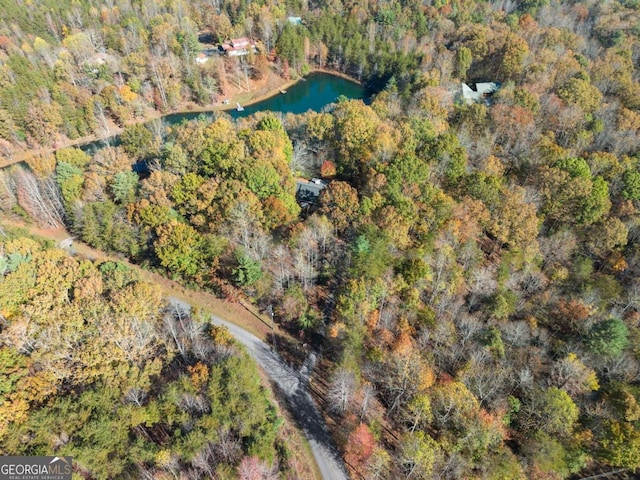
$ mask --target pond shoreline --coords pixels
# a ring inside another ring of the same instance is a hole
[[[311,69],[307,75],[299,77],[295,79],[286,81],[283,79],[281,84],[265,93],[251,98],[248,102],[242,104],[243,107],[250,106],[264,101],[276,96],[280,95],[282,90],[287,90],[300,82],[305,81],[307,76],[318,73],[330,75],[344,79],[361,86],[363,85],[360,81],[344,73],[329,69],[319,67]],[[231,105],[234,99],[230,99],[230,106],[223,106],[218,103],[201,106],[195,106],[191,108],[185,108],[177,109],[159,116],[162,118],[171,115],[177,115],[195,113],[206,113],[218,111],[232,111],[236,109]],[[149,121],[155,119],[150,117]]]
[[[106,140],[121,135],[125,128],[132,125],[143,124],[173,115],[181,115],[201,113],[205,114],[216,112],[230,112],[234,110],[233,103],[240,103],[233,100],[241,95],[237,95],[229,99],[229,105],[223,105],[219,102],[206,105],[190,107],[183,105],[176,109],[166,112],[152,111],[143,117],[134,119],[126,123],[121,127],[112,127],[107,135],[98,135],[94,134],[58,143],[53,147],[30,149],[16,152],[9,157],[0,156],[0,170],[12,165],[27,161],[31,159],[53,154],[59,149],[82,146]],[[306,81],[304,77],[317,73],[321,73],[338,77],[362,86],[362,83],[353,77],[335,70],[317,67],[319,68],[312,68],[306,76],[287,81],[283,80],[274,88],[265,93],[250,98],[247,102],[242,104],[243,107],[254,105],[281,94],[281,90],[287,90],[302,81]],[[249,93],[255,94],[261,90],[258,88]]]

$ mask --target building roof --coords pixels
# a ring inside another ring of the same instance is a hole
[[[219,50],[230,55],[245,55],[249,53],[249,51],[256,51],[255,42],[250,39],[246,37],[232,39],[228,41],[223,43],[219,45]]]
[[[500,84],[496,82],[485,82],[481,83],[475,83],[475,91],[469,86],[465,83],[462,83],[462,94],[464,99],[467,103],[478,102],[482,101],[488,96],[496,92],[499,88]]]
[[[325,182],[316,183],[304,180],[296,180],[296,196],[300,202],[314,203],[317,198],[326,186]]]
[[[498,84],[494,82],[490,82],[488,83],[476,83],[476,91],[481,94],[487,94],[494,93],[498,88]]]
[[[248,46],[254,43],[247,37],[241,37],[243,38],[232,39],[230,40],[230,44],[234,47],[244,47]]]
[[[302,18],[300,17],[293,16],[289,16],[288,19],[289,22],[294,25],[301,25],[302,23]]]
[[[253,41],[246,37],[231,39],[229,41],[225,42],[221,45],[225,50],[230,49],[236,49],[247,48],[254,45]]]

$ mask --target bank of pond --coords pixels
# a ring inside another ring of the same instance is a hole
[[[286,114],[301,114],[310,110],[319,112],[342,97],[349,99],[361,99],[368,104],[371,94],[365,87],[344,77],[322,72],[309,74],[283,92],[279,92],[264,100],[248,105],[242,106],[242,111],[233,106],[223,112],[235,119],[247,117],[261,111],[271,111]],[[160,118],[167,126],[177,125],[185,121],[189,121],[201,118],[211,120],[217,111],[180,112],[166,115]],[[84,151],[91,154],[107,145],[115,146],[121,142],[118,134],[104,139],[97,140],[78,146]],[[138,171],[143,171],[145,166],[138,164],[133,168]]]

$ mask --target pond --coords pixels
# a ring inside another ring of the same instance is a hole
[[[244,107],[244,111],[239,112],[234,109],[228,110],[227,113],[234,118],[245,117],[260,111],[277,111],[285,114],[290,113],[299,114],[310,110],[318,112],[328,105],[336,101],[341,95],[351,99],[368,99],[364,87],[356,83],[341,77],[325,73],[312,73],[288,89],[285,94],[278,94],[262,101]],[[200,114],[194,112],[168,115],[164,119],[170,124],[175,124],[185,120],[197,118]]]
[[[278,94],[269,98],[251,105],[245,106],[243,111],[238,112],[235,108],[225,112],[234,118],[246,117],[260,111],[272,111],[299,114],[310,110],[319,112],[342,96],[352,99],[363,99],[366,103],[370,97],[364,87],[352,81],[338,76],[325,73],[313,73],[289,88],[284,94]],[[175,125],[187,120],[192,120],[200,117],[211,118],[211,112],[185,112],[163,116],[163,121],[169,125]],[[82,150],[89,152],[102,148],[106,144],[117,145],[119,141],[118,136],[105,140],[96,141],[80,146]]]

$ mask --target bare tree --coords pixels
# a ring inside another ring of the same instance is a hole
[[[514,322],[505,323],[500,326],[503,341],[509,346],[514,347],[525,347],[531,343],[531,327],[526,321],[516,321]]]
[[[305,142],[298,141],[293,144],[293,154],[291,162],[290,167],[293,172],[309,172],[314,165],[313,157],[310,153]]]
[[[597,382],[595,372],[584,365],[580,359],[574,354],[569,354],[567,357],[557,360],[553,366],[549,379],[550,384],[564,390],[568,393],[573,396],[590,391],[597,388]]]
[[[167,131],[167,122],[162,118],[157,118],[153,120],[145,124],[145,125],[151,132],[158,143],[159,143],[166,137]]]
[[[319,252],[315,232],[310,228],[305,228],[300,234],[294,257],[294,264],[296,271],[298,277],[302,283],[304,289],[312,286],[317,275],[317,268],[319,261]]]
[[[4,170],[0,170],[0,210],[8,212],[16,205],[17,201],[15,190],[15,182],[10,174],[9,174]]]
[[[183,393],[180,398],[179,406],[185,411],[192,413],[204,413],[210,411],[210,405],[207,399],[201,395],[195,395],[188,393]]]
[[[162,78],[160,74],[160,70],[158,67],[158,63],[156,59],[152,57],[149,62],[150,67],[155,79],[155,83],[157,87],[163,104],[163,108],[167,109],[168,105],[168,101],[165,86],[163,82]]]
[[[43,180],[38,180],[34,174],[21,167],[16,167],[11,173],[16,186],[16,195],[18,202],[35,220],[44,225],[51,228],[58,228],[64,225],[64,209],[59,190],[54,180],[50,177]]]
[[[634,279],[631,283],[625,290],[624,294],[624,298],[619,300],[622,308],[622,314],[632,309],[640,310],[640,280]]]
[[[185,357],[187,356],[188,346],[186,340],[182,334],[182,330],[181,326],[184,322],[189,321],[187,312],[186,314],[179,306],[174,304],[171,310],[164,315],[164,330],[171,338],[181,356]]]
[[[194,339],[192,343],[192,351],[195,357],[199,360],[203,361],[209,358],[211,353],[215,347],[213,343],[207,339],[201,336],[197,335]]]
[[[103,35],[100,30],[91,28],[85,30],[86,33],[93,48],[96,52],[102,52],[102,53],[106,52]]]
[[[506,387],[509,376],[509,369],[503,364],[496,364],[492,356],[486,349],[474,351],[471,355],[469,365],[462,375],[461,380],[484,406],[490,406],[494,400],[501,397]]]
[[[221,428],[218,431],[218,440],[214,448],[216,453],[216,456],[227,463],[234,464],[239,460],[242,454],[242,450],[240,442],[236,435],[227,428]]]
[[[105,108],[101,101],[94,101],[94,115],[97,121],[96,134],[101,138],[106,138],[111,136],[111,131],[109,121],[107,117]]]
[[[131,403],[133,403],[141,407],[144,401],[147,397],[147,393],[144,389],[137,387],[131,387],[125,395],[125,400]]]
[[[464,477],[464,473],[468,467],[468,461],[460,452],[452,452],[451,454],[442,457],[438,459],[434,466],[434,478],[438,478],[444,480],[456,480]]]
[[[75,28],[80,30],[84,27],[82,12],[79,7],[76,6],[70,10],[67,14],[67,19],[70,25]]]
[[[633,355],[626,353],[625,354],[606,359],[598,370],[608,380],[615,380],[629,383],[638,381],[640,378],[640,365]]]
[[[269,235],[260,227],[259,223],[250,209],[249,205],[245,202],[236,202],[231,209],[227,225],[228,232],[234,242],[243,247],[250,258],[254,260],[262,261],[267,255],[271,249],[271,243]]]
[[[388,410],[390,414],[402,409],[411,398],[420,390],[430,383],[431,370],[420,354],[415,350],[411,350],[406,353],[395,353],[390,355],[377,373],[377,380],[381,392],[388,406]]]
[[[321,251],[322,255],[326,255],[327,251],[327,245],[331,244],[334,240],[334,229],[329,220],[325,217],[314,215],[306,222],[313,228],[314,237]]]
[[[192,465],[199,471],[211,478],[216,478],[215,472],[217,464],[215,452],[214,448],[211,442],[207,442],[203,448],[195,455],[192,461]]]
[[[154,348],[157,344],[158,336],[154,326],[151,322],[145,320],[137,317],[131,317],[121,316],[110,321],[104,322],[101,331],[101,335],[108,341],[121,350],[127,360],[133,363],[137,363],[146,358],[153,353]]]
[[[361,413],[360,417],[361,421],[365,418],[371,402],[375,397],[376,390],[374,386],[369,382],[365,382],[362,388],[362,396]]]
[[[561,230],[548,237],[542,235],[539,239],[540,250],[546,265],[552,265],[555,263],[563,263],[568,262],[577,246],[577,240],[575,234],[569,230]]]
[[[516,374],[516,385],[524,392],[531,392],[534,386],[534,377],[532,371],[527,367],[520,369]]]
[[[476,318],[469,315],[463,315],[455,322],[459,344],[465,349],[470,341],[475,338],[478,333],[482,328],[482,325]]]
[[[278,468],[274,465],[269,465],[255,456],[247,457],[246,455],[241,461],[238,467],[238,480],[276,480],[279,478],[278,473]]]
[[[479,302],[495,293],[497,286],[496,276],[497,276],[495,266],[488,265],[475,270],[474,270],[468,283],[469,287],[468,304],[469,309],[473,309]]]
[[[48,10],[45,15],[45,18],[49,32],[54,36],[55,36],[57,40],[60,40],[60,37],[57,25],[54,22],[50,12]]]
[[[275,280],[274,284],[277,290],[280,291],[288,286],[292,276],[291,269],[292,260],[291,259],[291,254],[288,249],[283,244],[277,244],[271,251],[271,262],[268,264],[271,265]]]
[[[349,407],[356,387],[356,379],[354,373],[344,368],[339,368],[333,375],[328,391],[329,409],[334,412],[341,414],[341,415],[345,413]]]

